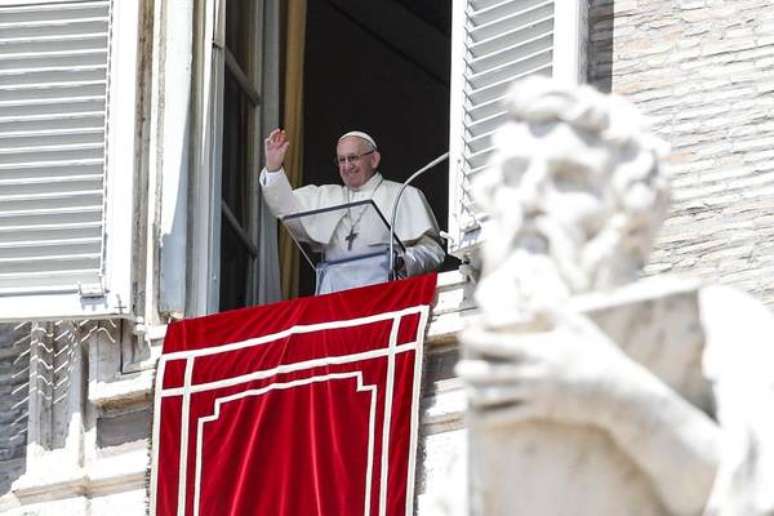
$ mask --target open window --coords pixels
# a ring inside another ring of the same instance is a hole
[[[403,181],[419,168],[448,150],[450,75],[450,47],[452,0],[371,0],[367,1],[335,0],[309,0],[307,4],[306,53],[304,63],[304,159],[303,184],[321,184],[340,183],[338,171],[332,164],[338,136],[350,130],[363,130],[372,135],[378,143],[382,158],[380,170],[388,180]],[[441,227],[445,230],[448,207],[448,176],[444,163],[417,180],[415,185],[422,190],[431,205]],[[314,290],[314,274],[303,261],[300,265],[300,294],[311,294]]]
[[[533,73],[547,73],[578,81],[584,74],[585,1],[579,0],[419,0],[319,0],[306,2],[301,137],[295,143],[303,148],[303,174],[299,184],[339,183],[337,169],[329,164],[339,135],[352,129],[366,130],[376,138],[383,156],[381,173],[397,182],[448,149],[452,153],[449,164],[425,175],[416,185],[427,195],[441,226],[451,234],[450,251],[461,258],[477,243],[483,217],[472,207],[467,192],[468,184],[491,155],[490,135],[504,115],[499,103],[512,81]],[[210,102],[203,125],[206,158],[202,160],[206,173],[198,178],[195,224],[200,251],[194,258],[194,282],[200,282],[197,299],[206,299],[190,312],[205,313],[276,298],[259,293],[267,287],[276,294],[275,222],[263,210],[254,175],[262,163],[260,141],[272,128],[280,126],[280,73],[282,66],[279,7],[286,5],[276,0],[238,1],[204,0],[205,34],[210,34],[205,53],[203,96]],[[314,274],[304,263],[299,264],[301,294],[313,293]]]
[[[201,158],[198,169],[198,180],[194,187],[194,246],[192,264],[194,283],[189,314],[201,314],[246,306],[277,299],[276,231],[274,222],[263,207],[257,184],[257,172],[260,168],[264,126],[276,126],[278,41],[277,34],[277,0],[234,1],[207,0],[200,3],[204,9],[204,39],[201,94],[205,104],[202,126]]]
[[[0,319],[105,317],[126,314],[131,310],[131,250],[133,219],[133,184],[134,180],[136,70],[139,7],[135,2],[21,0],[0,4]]]
[[[426,174],[417,184],[428,198],[441,226],[450,233],[449,251],[461,258],[479,242],[481,218],[468,198],[468,182],[483,168],[491,154],[490,134],[505,117],[500,103],[512,81],[540,72],[576,82],[585,76],[586,0],[378,0],[359,2],[344,0],[325,0],[308,3],[304,98],[304,184],[338,182],[336,169],[325,165],[333,154],[337,136],[348,130],[361,129],[370,132],[378,142],[383,155],[382,174],[399,182],[436,156],[450,150],[449,166]],[[301,293],[310,293],[313,275],[301,265]],[[453,258],[445,266],[454,266]]]

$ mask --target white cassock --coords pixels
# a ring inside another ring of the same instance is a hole
[[[389,231],[369,204],[345,210],[338,210],[300,219],[300,223],[288,225],[298,240],[313,244],[324,253],[326,261],[335,261],[355,256],[383,251],[389,244]],[[268,172],[265,168],[261,173],[260,180],[264,198],[273,214],[278,217],[294,213],[372,199],[387,220],[391,216],[393,203],[402,185],[385,179],[378,171],[361,188],[355,189],[340,185],[309,185],[293,190],[283,170]],[[444,260],[445,253],[439,243],[439,226],[422,192],[409,185],[402,196],[394,230],[407,249],[403,256],[407,275],[416,275],[436,270]],[[373,258],[343,263],[327,269],[319,281],[317,294],[322,294],[385,281],[386,261],[387,252]]]

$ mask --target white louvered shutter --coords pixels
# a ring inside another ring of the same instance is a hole
[[[486,216],[473,205],[469,193],[470,182],[486,167],[493,150],[491,140],[492,133],[506,119],[502,101],[512,83],[531,74],[558,75],[578,82],[585,73],[584,45],[586,0],[454,0],[452,46],[452,64],[450,134],[450,252],[462,258],[479,243]]]
[[[71,305],[77,308],[86,299],[104,298],[106,291],[106,188],[111,1],[72,1],[68,2],[20,1],[12,4],[0,3],[0,307],[5,315],[16,306],[36,302],[36,311],[27,310],[24,315],[35,317],[79,315],[50,296],[69,294],[82,300]]]

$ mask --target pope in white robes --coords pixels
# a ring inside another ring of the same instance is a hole
[[[368,134],[358,131],[349,132],[338,138],[336,162],[343,185],[309,185],[293,190],[281,166],[289,144],[284,130],[275,129],[265,141],[266,164],[260,175],[263,196],[272,212],[277,217],[293,213],[318,209],[372,199],[387,220],[391,216],[393,204],[401,187],[400,183],[385,179],[378,171],[380,156],[376,143]],[[372,258],[342,262],[318,272],[317,294],[322,294],[385,281],[387,253],[389,234],[387,228],[369,204],[300,218],[288,225],[297,240],[309,243],[323,253],[325,262],[344,260],[349,257],[373,254]],[[439,243],[439,226],[422,192],[410,185],[403,194],[394,228],[395,233],[407,248],[401,257],[403,271],[408,275],[416,275],[436,270],[444,260],[445,253]]]

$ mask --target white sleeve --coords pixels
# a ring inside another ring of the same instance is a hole
[[[298,201],[288,180],[283,168],[275,172],[270,172],[264,168],[261,172],[259,179],[263,196],[270,210],[275,217],[280,218],[285,214],[302,211],[300,202]],[[311,240],[303,224],[299,219],[284,222],[285,227],[289,229],[297,240],[306,242]]]
[[[300,205],[294,194],[291,186],[284,171],[282,168],[275,172],[270,172],[264,168],[261,172],[259,179],[263,196],[272,212],[277,218],[284,214],[300,211]]]
[[[406,267],[406,271],[409,276],[417,275],[437,270],[443,262],[445,257],[445,253],[442,247],[432,236],[425,234],[413,245],[407,246],[404,258]]]
[[[281,176],[285,174],[283,167],[275,171],[269,171],[265,168],[263,168],[260,174],[259,178],[261,186],[265,187],[278,180]]]

